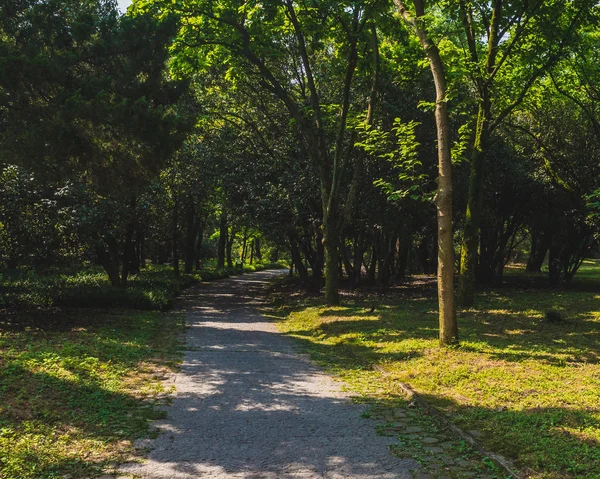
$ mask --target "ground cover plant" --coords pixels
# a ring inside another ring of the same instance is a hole
[[[118,307],[149,310],[164,310],[169,308],[178,294],[185,288],[197,282],[225,278],[231,275],[271,268],[280,268],[282,264],[263,261],[240,265],[236,268],[217,267],[214,261],[206,261],[201,270],[186,274],[174,275],[170,266],[158,265],[149,265],[128,280],[127,288],[113,286],[100,267],[91,265],[77,269],[51,269],[47,271],[23,270],[0,273],[0,307],[92,307]]]
[[[600,478],[600,295],[589,286],[597,282],[600,263],[589,261],[584,266],[582,277],[570,290],[504,287],[483,292],[476,308],[458,311],[462,334],[460,347],[440,349],[437,344],[436,302],[431,280],[416,278],[390,290],[388,294],[379,297],[355,293],[348,296],[344,307],[323,307],[314,299],[302,299],[286,305],[279,313],[283,320],[279,323],[281,330],[301,341],[317,360],[336,372],[354,388],[368,397],[404,395],[397,382],[408,383],[462,428],[473,431],[486,447],[514,459],[525,477],[546,478]]]
[[[0,477],[8,479],[83,477],[95,476],[132,453],[134,440],[149,434],[149,423],[162,414],[154,408],[163,390],[160,380],[166,372],[174,368],[179,357],[177,336],[183,331],[183,315],[178,313],[142,312],[111,310],[76,309],[67,311],[41,311],[34,313],[3,312],[0,319]]]

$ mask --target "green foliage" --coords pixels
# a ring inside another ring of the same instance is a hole
[[[363,139],[354,144],[371,155],[386,161],[391,165],[393,170],[397,175],[397,182],[392,183],[384,178],[380,178],[374,181],[375,186],[380,187],[391,201],[397,201],[408,197],[414,200],[421,200],[424,196],[430,199],[431,195],[424,195],[423,187],[428,177],[423,171],[423,165],[419,158],[418,149],[420,145],[417,141],[415,130],[420,124],[415,121],[404,122],[399,118],[395,118],[390,132],[362,123],[357,128],[361,131]]]
[[[174,300],[182,290],[199,281],[208,281],[225,278],[240,273],[237,268],[220,269],[208,264],[201,270],[192,274],[183,274],[178,277],[174,276],[171,267],[151,265],[137,275],[132,277],[127,288],[113,287],[104,273],[97,267],[89,267],[84,270],[73,269],[69,272],[51,269],[46,272],[24,271],[6,272],[0,275],[0,307],[38,308],[59,307],[78,308],[85,307],[90,308],[109,307],[148,310],[165,310],[171,307]],[[273,268],[282,268],[283,264],[264,261],[244,265],[243,272],[250,272]]]
[[[194,276],[188,275],[176,278],[168,267],[151,266],[146,270],[132,279],[128,288],[113,287],[105,274],[96,268],[70,273],[62,273],[38,274],[33,271],[9,273],[2,276],[2,292],[0,302],[3,306],[38,307],[61,306],[66,307],[115,307],[141,309],[166,309],[171,305],[173,300],[182,289],[197,280]]]

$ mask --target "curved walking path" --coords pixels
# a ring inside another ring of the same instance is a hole
[[[266,283],[283,273],[271,270],[201,285],[191,290],[185,300],[188,327],[186,352],[181,370],[173,378],[176,389],[173,402],[167,409],[167,419],[156,423],[162,434],[149,443],[150,450],[147,461],[139,464],[130,463],[121,467],[120,472],[144,478],[255,478],[398,479],[413,477],[408,471],[416,466],[415,460],[392,457],[387,447],[394,439],[376,435],[372,422],[361,418],[362,406],[352,403],[339,382],[335,382],[304,355],[298,353],[294,341],[280,334],[273,323],[257,311]]]

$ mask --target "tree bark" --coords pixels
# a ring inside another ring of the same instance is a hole
[[[254,246],[255,256],[258,261],[261,261],[262,259],[262,253],[260,247],[260,241],[259,237],[256,237],[254,241]]]
[[[526,269],[529,272],[539,273],[540,272],[550,246],[550,235],[543,232],[533,232],[531,235],[531,250]]]
[[[484,158],[487,146],[489,117],[489,102],[485,101],[479,106],[478,122],[471,160],[467,203],[463,239],[461,247],[460,278],[458,296],[459,304],[464,307],[469,307],[474,304],[478,250],[480,238],[483,182],[484,175],[483,170]]]
[[[330,306],[339,304],[339,287],[338,264],[338,243],[337,220],[331,213],[324,215],[323,228],[323,243],[325,250],[325,303]]]
[[[220,231],[218,244],[217,259],[217,268],[224,268],[225,264],[225,252],[228,236],[227,217],[227,213],[223,212],[220,219]]]
[[[246,257],[247,241],[248,239],[247,228],[244,228],[244,230],[242,244],[241,260],[242,264],[245,264]]]
[[[293,271],[293,266],[295,265],[298,272],[302,281],[306,284],[308,281],[308,273],[302,259],[300,252],[296,235],[292,233],[288,233],[288,237],[290,244],[290,248],[292,260],[292,266],[289,270]]]
[[[192,199],[190,197],[186,209],[186,224],[184,260],[184,271],[187,275],[192,272],[194,265],[195,257],[196,239],[200,223],[200,219],[196,217],[195,207]]]
[[[99,261],[102,265],[108,276],[112,286],[117,287],[121,287],[121,281],[119,273],[119,268],[120,264],[119,259],[118,243],[114,238],[110,237],[104,240],[105,247],[101,244],[96,245],[96,250]]]
[[[201,270],[201,252],[203,240],[203,235],[205,226],[202,220],[198,229],[198,233],[196,238],[195,257],[195,267],[196,271]]]
[[[435,199],[437,209],[438,231],[438,270],[437,274],[439,315],[439,341],[442,346],[458,343],[458,329],[454,301],[454,255],[452,213],[452,167],[450,149],[450,131],[446,100],[446,83],[444,66],[437,47],[428,36],[420,19],[425,13],[423,0],[415,0],[416,18],[405,7],[403,0],[394,0],[404,19],[414,30],[428,59],[436,90],[436,106],[435,115],[438,144],[438,187]]]
[[[227,264],[228,268],[233,268],[232,248],[237,232],[232,229],[231,234],[227,236],[226,253]]]
[[[175,276],[179,276],[180,272],[179,265],[179,258],[178,241],[179,237],[178,230],[178,208],[179,206],[177,198],[174,203],[173,215],[172,222],[172,248],[173,272]]]
[[[133,271],[132,264],[135,259],[135,247],[133,243],[133,236],[134,232],[133,228],[133,224],[131,222],[127,227],[125,236],[124,240],[123,257],[121,279],[121,286],[126,287],[129,276]]]

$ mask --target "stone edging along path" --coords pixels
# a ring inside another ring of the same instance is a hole
[[[210,478],[281,479],[293,478],[354,479],[398,479],[460,477],[498,478],[507,476],[482,468],[481,457],[469,450],[417,411],[388,410],[356,404],[340,382],[333,380],[300,351],[295,341],[279,333],[274,323],[261,315],[258,310],[264,296],[264,286],[282,274],[282,270],[268,270],[195,286],[182,297],[187,319],[185,355],[180,371],[168,380],[176,389],[172,402],[166,409],[167,418],[154,424],[160,433],[156,439],[146,440],[135,446],[149,450],[146,458],[118,467],[118,477],[186,479],[202,477]]]

